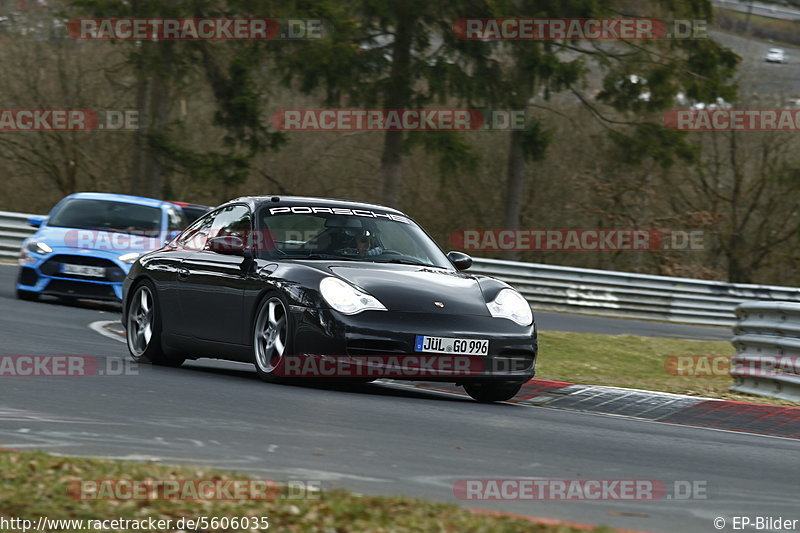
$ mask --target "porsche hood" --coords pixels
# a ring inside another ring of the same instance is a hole
[[[379,300],[391,311],[403,312],[461,314],[490,316],[479,283],[474,277],[467,274],[441,269],[400,265],[379,265],[374,267],[352,266],[331,266],[330,271],[352,284],[364,290]]]

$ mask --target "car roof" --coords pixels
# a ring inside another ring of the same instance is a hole
[[[189,208],[204,209],[209,210],[213,209],[213,206],[203,205],[205,204],[199,204],[181,201],[171,200],[167,202],[182,208]]]
[[[247,203],[251,208],[255,209],[265,204],[276,206],[301,206],[324,207],[333,207],[353,209],[378,210],[384,212],[405,216],[401,211],[381,205],[331,198],[308,197],[296,196],[274,195],[268,196],[250,196],[240,197],[232,200],[223,205],[231,203]]]
[[[84,199],[121,202],[148,206],[161,208],[173,205],[164,201],[152,198],[129,195],[110,193],[86,192],[70,194],[67,198],[74,199]]]

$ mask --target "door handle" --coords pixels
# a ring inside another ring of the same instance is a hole
[[[181,280],[185,280],[189,278],[190,272],[188,269],[184,268],[179,268],[178,271],[178,279]]]

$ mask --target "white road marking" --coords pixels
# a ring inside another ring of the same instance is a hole
[[[96,321],[89,324],[88,327],[94,331],[104,336],[115,340],[123,343],[127,340],[123,337],[106,329],[106,326],[113,324],[117,324],[119,323],[118,319],[113,321]]]
[[[287,476],[292,476],[298,479],[311,479],[323,481],[330,481],[347,480],[371,482],[382,483],[393,483],[395,480],[388,478],[382,478],[349,474],[342,472],[301,468],[281,468],[277,469],[271,468],[253,468],[252,471],[283,474]]]
[[[462,393],[431,390],[395,381],[379,379],[374,382],[376,384],[393,388],[421,391],[431,394],[445,397],[465,399],[469,397]],[[718,428],[714,428],[684,424],[672,424],[670,425],[696,429],[702,429],[735,434],[786,440],[797,442],[796,438],[739,431]],[[553,408],[578,414],[620,418],[637,421],[664,424],[657,420],[645,419],[632,416],[609,413],[598,413],[560,408],[554,405],[547,405],[543,407]],[[89,328],[107,337],[126,344],[126,339],[109,331],[104,327],[112,324],[119,323],[119,321],[97,321],[89,324]],[[678,398],[692,398],[700,401],[713,400],[723,401],[718,399],[683,395],[635,389],[612,387],[603,387],[607,389],[614,389],[629,392],[639,392],[651,394],[655,396]],[[507,405],[513,405],[529,407],[541,407],[524,401],[513,401],[511,402],[501,402]],[[581,394],[592,392],[593,386],[588,386],[584,389],[572,394]]]

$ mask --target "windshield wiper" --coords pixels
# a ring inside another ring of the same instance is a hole
[[[333,254],[311,254],[309,255],[283,255],[278,258],[281,259],[316,260],[356,261],[373,263],[388,264],[399,264],[438,268],[445,268],[440,266],[426,263],[412,259],[399,259],[375,260],[373,261],[366,257],[357,257],[341,256]]]
[[[328,260],[351,261],[355,261],[360,258],[357,258],[342,256],[331,254],[312,254],[308,255],[285,255],[279,256],[280,259],[319,260]]]
[[[417,260],[411,259],[390,259],[386,260],[377,260],[373,262],[377,263],[381,263],[402,264],[409,265],[430,267],[439,268],[444,268],[437,265],[428,264]]]

